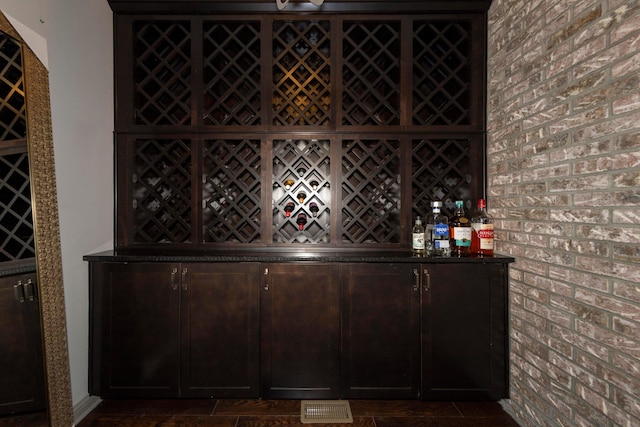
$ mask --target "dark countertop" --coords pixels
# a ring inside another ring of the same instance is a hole
[[[26,261],[19,261],[2,263],[0,266],[0,277],[12,276],[15,275],[35,273],[36,271],[36,264],[35,260],[28,260]]]
[[[510,263],[516,261],[513,257],[498,255],[494,257],[443,258],[413,257],[410,252],[355,251],[313,251],[309,250],[269,251],[240,251],[236,250],[220,251],[160,251],[138,251],[130,250],[124,251],[111,250],[103,252],[86,255],[82,259],[91,262],[294,262],[351,263]]]

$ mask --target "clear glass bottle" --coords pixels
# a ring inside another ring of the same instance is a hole
[[[464,202],[458,199],[455,203],[455,211],[449,223],[450,235],[451,255],[455,257],[468,257],[471,253],[472,230],[470,221],[465,212],[464,207]]]
[[[485,199],[478,199],[477,204],[477,213],[471,218],[472,234],[472,241],[471,250],[472,254],[483,257],[490,257],[494,255],[494,221],[492,216],[487,212],[486,201]]]
[[[426,234],[428,241],[428,255],[436,257],[450,257],[449,221],[447,216],[441,213],[442,203],[441,201],[432,201],[431,204],[432,210],[432,214],[429,218],[427,224],[427,230]]]
[[[424,257],[425,253],[425,233],[420,216],[418,216],[415,221],[412,232],[412,252],[414,256]]]

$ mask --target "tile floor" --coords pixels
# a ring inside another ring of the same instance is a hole
[[[303,424],[300,420],[300,401],[294,400],[194,400],[105,400],[83,420],[76,427],[217,427],[326,426],[345,427],[350,424]],[[507,414],[497,402],[441,402],[362,400],[349,400],[354,421],[349,425],[356,427],[518,427],[517,423]]]

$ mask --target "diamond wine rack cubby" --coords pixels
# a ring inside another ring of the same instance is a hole
[[[116,15],[116,93],[117,216],[116,239],[118,248],[227,249],[304,247],[409,249],[409,232],[415,217],[429,215],[431,200],[443,200],[445,213],[450,213],[456,199],[471,200],[484,195],[484,79],[485,55],[485,22],[482,14],[393,13],[385,12],[361,14],[339,13],[223,13],[138,15],[128,13]]]
[[[330,22],[324,21],[290,20],[292,21],[274,21],[273,26],[273,64],[272,68],[273,106],[273,124],[279,126],[306,125],[329,125],[332,101],[331,91],[330,30]]]
[[[331,194],[330,171],[330,141],[312,139],[310,140],[278,140],[273,142],[273,241],[277,243],[330,243],[330,208]]]

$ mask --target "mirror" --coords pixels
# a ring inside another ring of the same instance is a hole
[[[0,11],[0,30],[21,43],[22,51],[24,88],[26,103],[27,138],[33,222],[33,232],[35,239],[35,260],[36,264],[44,354],[45,375],[49,424],[53,427],[68,427],[73,425],[73,411],[72,407],[64,296],[58,214],[51,118],[48,71],[10,23],[4,14]]]

